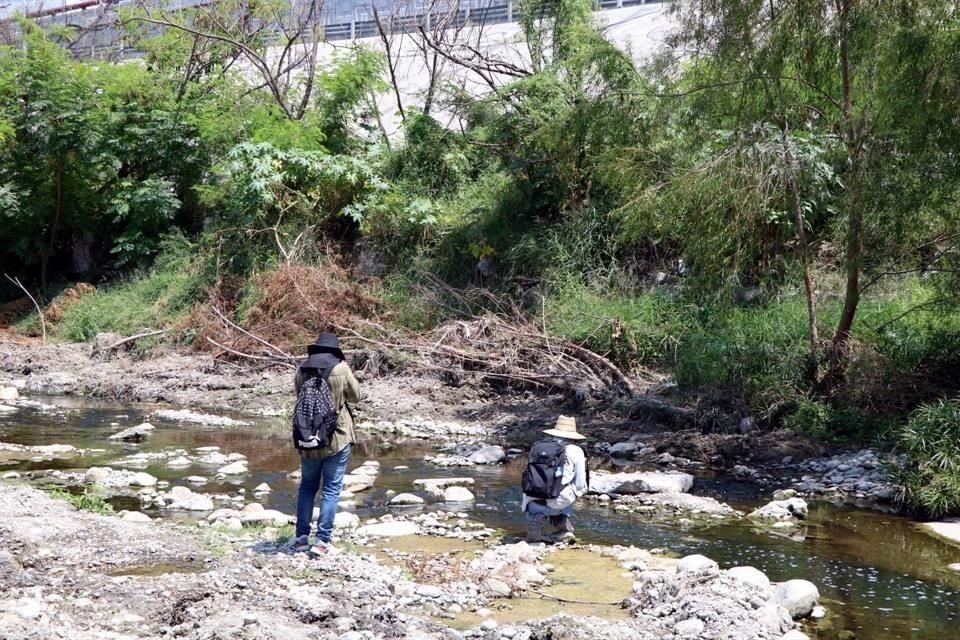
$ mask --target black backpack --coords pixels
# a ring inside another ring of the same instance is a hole
[[[522,492],[528,496],[539,499],[549,499],[558,498],[563,488],[562,479],[566,444],[551,439],[536,442],[531,448],[528,463],[522,475]]]
[[[315,450],[329,445],[333,434],[337,430],[338,416],[327,379],[332,369],[328,368],[323,370],[304,370],[304,379],[296,402],[292,424],[292,432],[294,447],[299,450]]]

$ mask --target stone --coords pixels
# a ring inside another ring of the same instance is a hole
[[[413,484],[414,488],[430,491],[431,488],[445,489],[452,486],[472,487],[475,483],[474,479],[470,477],[451,477],[449,478],[440,478],[418,479],[414,480]]]
[[[248,422],[241,421],[221,416],[205,414],[188,410],[180,410],[164,409],[154,413],[153,417],[163,420],[178,422],[184,422],[214,426],[249,426]]]
[[[488,619],[480,624],[480,629],[484,631],[491,631],[497,628],[498,624],[496,620],[492,619]]]
[[[474,464],[496,464],[502,462],[506,457],[506,453],[502,447],[493,445],[484,447],[476,451],[468,456],[468,460]]]
[[[390,500],[390,504],[403,506],[414,505],[420,505],[424,503],[424,499],[414,494],[408,493],[402,493],[395,496]]]
[[[296,518],[276,510],[269,509],[262,509],[252,512],[241,512],[240,519],[243,525],[263,523],[275,526],[283,526],[294,522]]]
[[[189,488],[180,486],[172,487],[168,495],[169,501],[166,506],[171,509],[177,510],[196,511],[212,511],[214,507],[212,499],[208,496],[192,492]]]
[[[604,494],[622,494],[631,495],[643,493],[686,493],[690,491],[694,482],[694,478],[691,474],[676,472],[647,472],[625,473],[602,473],[598,472],[591,475],[590,487],[591,491]]]
[[[157,483],[157,478],[145,472],[135,472],[132,477],[129,484],[133,487],[154,487]]]
[[[136,442],[144,441],[156,429],[153,425],[145,421],[139,425],[125,429],[108,437],[109,440],[117,441]]]
[[[739,566],[727,570],[727,574],[731,577],[742,583],[749,585],[766,592],[770,589],[771,583],[768,577],[761,571],[751,566]]]
[[[920,526],[923,531],[955,544],[960,544],[960,521],[952,520],[945,521],[922,523]]]
[[[698,638],[705,628],[705,623],[698,618],[689,618],[677,623],[675,626],[675,633],[681,638]]]
[[[783,500],[775,500],[755,510],[747,516],[753,519],[764,520],[789,520],[795,518],[804,519],[808,512],[807,504],[803,499],[794,497]]]
[[[360,492],[370,488],[374,485],[375,476],[362,474],[345,474],[343,482],[343,488],[347,491],[354,493]]]
[[[416,523],[405,521],[392,521],[388,522],[383,522],[361,526],[357,530],[357,534],[361,536],[374,537],[400,537],[419,533],[419,527]]]
[[[4,480],[13,480],[20,479],[21,476],[20,473],[13,471],[8,471],[3,474],[0,478]]]
[[[0,414],[9,414],[17,412],[19,408],[4,404],[0,404]]]
[[[151,522],[152,520],[150,517],[143,513],[138,511],[129,511],[124,513],[121,519],[128,522],[147,523]]]
[[[817,587],[809,581],[798,579],[793,579],[778,585],[771,600],[786,609],[792,618],[796,619],[808,616],[819,601],[819,593]]]
[[[450,486],[445,489],[443,495],[444,501],[450,503],[459,503],[470,502],[475,499],[474,494],[467,488],[459,486]]]
[[[360,524],[360,520],[357,515],[349,512],[342,511],[337,513],[334,518],[334,527],[337,529],[350,529],[357,528]]]
[[[91,467],[85,472],[84,479],[85,483],[91,483],[102,482],[108,479],[113,471],[112,469],[105,467]]]
[[[946,566],[947,570],[955,572],[960,573],[960,563],[952,563]]]
[[[811,619],[820,620],[826,617],[827,611],[825,607],[817,605],[813,608],[810,615]]]
[[[639,448],[637,444],[632,442],[620,442],[609,447],[608,452],[612,457],[631,457],[637,450]]]
[[[781,489],[783,490],[778,490],[773,493],[773,500],[778,501],[784,501],[796,497],[797,491],[793,489]]]
[[[678,562],[676,566],[676,573],[681,574],[690,573],[702,575],[712,575],[719,572],[719,567],[717,563],[711,559],[699,554],[684,556]]]
[[[208,482],[207,478],[202,476],[189,476],[185,478],[186,482],[193,484],[204,484]]]
[[[268,493],[272,491],[271,487],[265,482],[254,488],[254,493]]]
[[[243,460],[239,460],[230,464],[229,464],[218,469],[218,473],[226,475],[238,475],[248,473],[247,463]]]
[[[751,433],[757,430],[758,428],[755,418],[747,416],[741,419],[738,425],[738,429],[741,434],[746,434]]]
[[[29,449],[34,452],[45,455],[56,455],[75,454],[79,453],[76,448],[71,445],[61,444],[51,444],[53,445],[35,446]]]
[[[250,503],[241,509],[241,514],[250,514],[261,513],[266,509],[261,504],[257,503]]]
[[[14,607],[14,611],[17,615],[26,620],[36,620],[42,616],[44,612],[44,605],[39,599],[27,598],[23,598],[15,602]]]
[[[229,517],[231,518],[226,518],[220,521],[219,525],[227,530],[236,531],[242,530],[243,524],[240,518],[234,517]]]
[[[485,579],[481,583],[481,589],[483,593],[489,597],[498,598],[509,598],[512,594],[512,587],[506,582],[497,578],[490,577]]]
[[[187,467],[193,464],[192,461],[184,456],[179,456],[167,462],[167,466],[173,468],[178,468]]]
[[[808,636],[804,633],[798,630],[792,630],[781,636],[781,640],[810,640]]]
[[[17,388],[12,386],[2,386],[0,389],[0,401],[16,401],[19,397],[19,392]]]

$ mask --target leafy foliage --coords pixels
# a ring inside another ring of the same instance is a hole
[[[926,516],[934,518],[960,513],[960,400],[944,400],[919,407],[911,416],[909,420],[895,435],[897,449],[907,457],[907,466],[901,471],[899,480],[902,485],[900,500],[907,506]]]

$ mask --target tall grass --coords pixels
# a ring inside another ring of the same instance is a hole
[[[921,515],[936,518],[947,515],[960,514],[960,399],[925,404],[911,414],[909,421],[896,432],[896,448],[906,456],[907,464],[897,471],[902,488],[899,498],[904,505]]]

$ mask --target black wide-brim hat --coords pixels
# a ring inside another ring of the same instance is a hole
[[[339,339],[333,332],[324,332],[318,336],[317,340],[312,344],[307,346],[307,351],[308,355],[312,355],[320,353],[329,353],[334,355],[342,360],[346,360],[344,354],[340,347]]]

